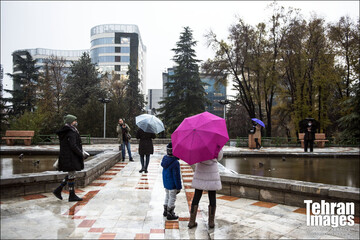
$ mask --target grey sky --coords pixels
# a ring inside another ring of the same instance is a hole
[[[99,1],[81,1],[77,2],[71,1],[37,1],[1,1],[1,62],[4,68],[4,74],[12,71],[12,52],[19,49],[34,48],[42,48],[66,50],[90,49],[90,29],[94,26],[102,24],[134,24],[138,25],[143,42],[147,48],[147,88],[162,88],[162,72],[173,65],[171,59],[174,53],[170,50],[175,47],[184,26],[188,26],[193,30],[194,38],[198,43],[196,50],[198,59],[203,60],[213,57],[214,53],[206,45],[204,34],[211,29],[221,38],[226,39],[230,25],[236,22],[236,16],[242,17],[246,23],[253,25],[263,21],[268,22],[269,10],[265,10],[270,1],[111,1],[107,2]],[[299,8],[306,19],[313,13],[325,18],[326,22],[336,22],[342,16],[348,15],[355,21],[359,16],[359,1],[280,1],[279,5]],[[13,86],[8,76],[4,76],[4,88],[8,89]]]

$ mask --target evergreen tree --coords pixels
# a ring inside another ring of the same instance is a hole
[[[138,74],[138,70],[135,65],[131,64],[127,73],[128,77],[128,79],[126,82],[126,87],[125,98],[124,98],[127,109],[125,118],[126,122],[133,131],[135,130],[135,117],[139,115],[144,111],[145,103],[144,96],[140,92],[139,88],[140,80]]]
[[[25,58],[22,57],[23,52],[17,52],[13,53],[14,64],[15,68],[14,71],[18,71],[21,73],[10,74],[9,72],[8,75],[13,79],[14,85],[14,90],[5,90],[12,95],[12,98],[5,100],[11,103],[11,107],[10,114],[13,116],[18,117],[26,111],[34,111],[36,103],[37,97],[37,89],[39,74],[39,67],[35,67],[36,61],[32,57],[29,52],[25,51]]]
[[[66,87],[64,98],[65,103],[64,110],[64,114],[73,114],[77,116],[79,124],[79,130],[81,134],[89,134],[93,136],[102,136],[103,110],[103,104],[97,100],[105,95],[100,85],[100,78],[94,64],[92,64],[88,53],[84,53],[77,62],[73,62],[71,68],[70,73],[65,81]]]
[[[196,59],[196,54],[194,48],[197,42],[193,40],[192,30],[186,26],[180,36],[180,40],[176,44],[176,48],[172,49],[175,53],[173,60],[175,61],[176,65],[173,76],[169,76],[169,80],[166,84],[168,95],[164,100],[159,103],[163,106],[160,109],[161,114],[160,115],[169,133],[171,133],[177,128],[184,118],[203,112],[208,101],[205,96],[205,91],[204,89],[205,83],[201,82],[198,63],[200,61]]]

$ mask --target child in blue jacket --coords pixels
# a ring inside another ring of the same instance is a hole
[[[173,156],[172,151],[172,143],[167,144],[167,155],[164,156],[162,160],[161,165],[163,168],[162,177],[163,175],[163,183],[166,193],[163,216],[167,216],[167,220],[174,220],[179,218],[176,216],[174,211],[175,207],[176,195],[180,192],[182,188],[180,172],[180,165],[177,157]]]

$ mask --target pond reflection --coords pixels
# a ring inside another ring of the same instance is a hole
[[[273,157],[274,158],[249,157],[230,158],[225,158],[220,161],[224,166],[237,172],[240,174],[245,174],[269,177],[281,178],[320,183],[353,187],[359,188],[359,158],[307,158]]]
[[[58,155],[22,155],[17,156],[11,155],[1,155],[0,160],[0,176],[4,178],[4,177],[8,177],[16,174],[31,173],[35,173],[47,171],[55,171],[53,165],[58,158]],[[92,158],[90,157],[86,161]]]

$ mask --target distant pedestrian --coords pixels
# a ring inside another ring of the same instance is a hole
[[[127,150],[129,157],[129,161],[133,161],[133,159],[131,154],[130,137],[131,139],[130,131],[130,127],[127,125],[121,117],[117,126],[116,131],[118,135],[118,143],[120,144],[122,155],[122,161],[125,161],[125,146]]]
[[[179,218],[174,211],[175,207],[176,195],[180,192],[182,188],[180,170],[180,165],[177,157],[173,156],[172,151],[172,143],[167,144],[167,155],[164,156],[162,160],[161,165],[163,168],[162,176],[163,178],[163,184],[165,189],[166,195],[165,199],[163,216],[168,218],[166,220],[174,220]]]
[[[256,149],[260,149],[261,147],[260,140],[261,142],[261,126],[258,124],[256,124],[255,129],[254,138],[256,145]]]
[[[310,151],[311,152],[313,152],[313,146],[315,138],[315,127],[313,126],[313,122],[310,120],[309,119],[307,127],[305,131],[304,138],[304,152],[308,152],[307,151],[309,145]]]
[[[188,226],[190,228],[197,226],[196,219],[198,205],[204,190],[208,191],[209,204],[208,209],[208,224],[210,228],[214,228],[215,224],[214,219],[215,219],[216,203],[216,191],[222,189],[222,186],[218,166],[217,161],[221,160],[223,156],[223,149],[219,153],[217,158],[197,163],[196,166],[195,171],[192,182],[192,187],[195,188],[195,191],[191,206],[190,216],[190,220]]]
[[[136,138],[141,140],[139,142],[139,147],[138,149],[140,157],[141,166],[141,170],[138,172],[142,173],[143,172],[148,173],[148,167],[150,159],[150,154],[153,154],[154,150],[152,139],[153,139],[157,136],[153,133],[144,132],[142,129],[139,128],[136,134]]]
[[[55,133],[59,136],[60,144],[60,151],[58,163],[58,170],[60,171],[67,172],[67,176],[63,180],[59,187],[58,187],[52,192],[56,197],[62,200],[63,199],[61,195],[62,190],[65,185],[68,184],[69,190],[69,202],[76,201],[82,201],[83,199],[78,197],[75,193],[74,189],[76,176],[76,171],[81,171],[84,167],[84,159],[86,159],[88,155],[83,151],[82,147],[82,143],[79,132],[77,129],[78,124],[76,116],[72,115],[66,115],[64,118],[65,125],[59,130]]]

